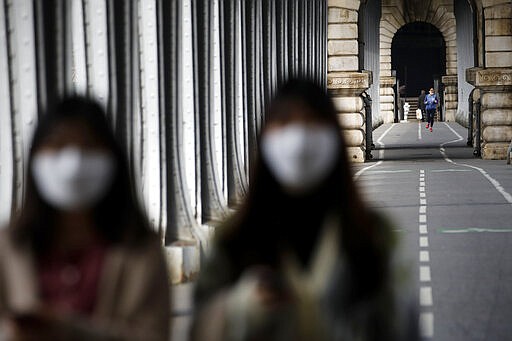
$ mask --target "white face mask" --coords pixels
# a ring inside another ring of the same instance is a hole
[[[44,152],[38,153],[33,157],[32,172],[36,187],[43,199],[56,208],[63,210],[72,210],[92,208],[105,194],[109,190],[115,170],[115,162],[112,156],[104,152],[98,151],[84,151],[77,147],[71,146],[52,152]]]
[[[262,156],[274,177],[288,191],[294,193],[305,193],[321,183],[334,168],[340,149],[338,134],[335,128],[326,126],[318,127],[312,127],[302,124],[289,124],[284,127],[266,132],[262,137],[261,146]]]

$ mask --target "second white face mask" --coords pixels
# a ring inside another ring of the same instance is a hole
[[[340,149],[338,133],[333,127],[312,127],[299,123],[286,125],[285,127],[269,131],[262,136],[261,145],[262,156],[268,167],[275,178],[284,188],[297,193],[303,193],[312,189],[323,181],[333,169],[339,156]]]
[[[54,152],[41,152],[35,155],[32,164],[32,172],[36,187],[43,199],[56,208],[63,210],[86,209],[92,207],[103,197],[110,187],[116,166],[112,156],[106,152],[84,151],[76,147],[67,147]]]

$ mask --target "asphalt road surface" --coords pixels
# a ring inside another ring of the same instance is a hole
[[[472,148],[466,147],[467,131],[456,123],[435,123],[433,132],[426,131],[424,123],[413,122],[383,125],[374,131],[374,159],[370,162],[354,166],[357,180],[369,204],[388,215],[394,223],[396,232],[401,236],[404,257],[410,265],[418,299],[420,313],[419,320],[421,332],[425,339],[453,341],[464,340],[512,340],[512,167],[504,161],[487,161],[473,158]]]

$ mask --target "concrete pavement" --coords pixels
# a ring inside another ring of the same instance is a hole
[[[512,168],[503,161],[485,161],[473,158],[471,148],[465,147],[467,134],[465,129],[456,123],[435,123],[433,133],[426,130],[423,123],[404,123],[380,126],[374,133],[374,139],[377,149],[373,151],[375,161],[353,166],[359,174],[358,181],[369,204],[388,215],[395,223],[395,228],[401,237],[404,256],[412,268],[412,277],[417,288],[422,332],[426,339],[439,340],[512,340],[512,184]]]

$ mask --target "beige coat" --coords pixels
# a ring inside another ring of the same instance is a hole
[[[155,238],[135,250],[122,245],[111,247],[107,253],[98,291],[98,301],[91,319],[67,318],[62,325],[66,339],[83,340],[170,340],[170,288],[164,254],[157,238]],[[0,319],[12,314],[34,311],[40,304],[38,296],[38,289],[32,254],[28,251],[14,247],[5,230],[0,232]]]
[[[380,340],[411,341],[418,340],[416,298],[407,281],[407,267],[403,265],[398,254],[393,253],[389,265],[390,276],[377,293],[349,308],[346,304],[348,275],[345,256],[339,252],[337,230],[332,228],[336,222],[328,219],[324,231],[320,236],[314,248],[315,252],[307,268],[301,269],[297,263],[285,262],[285,267],[278,269],[287,281],[292,296],[301,298],[290,303],[292,313],[283,313],[280,320],[260,306],[253,298],[255,291],[251,291],[243,272],[239,275],[238,264],[219,233],[213,243],[211,252],[203,265],[195,289],[196,313],[192,329],[192,337],[193,341],[212,340],[242,340],[251,339],[253,330],[260,331],[253,326],[265,326],[267,322],[278,322],[282,328],[268,329],[272,332],[296,332],[299,336],[283,337],[279,334],[265,335],[265,340]],[[383,233],[388,233],[389,247],[394,252],[390,225],[385,218],[375,214],[375,218]],[[241,247],[238,254],[241,258],[246,249]]]

